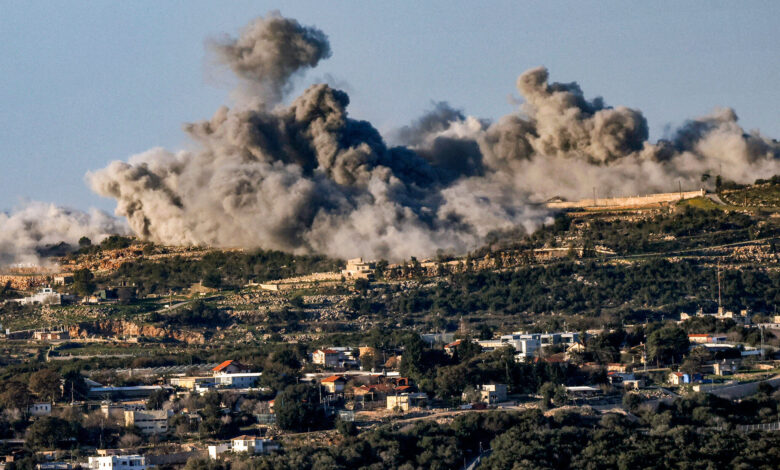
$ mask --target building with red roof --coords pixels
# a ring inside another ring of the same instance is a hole
[[[325,388],[331,393],[338,393],[343,392],[347,381],[343,376],[339,375],[334,375],[322,379],[320,383]]]
[[[233,360],[226,360],[215,367],[211,370],[215,374],[231,374],[245,372],[250,372],[249,368],[241,364],[237,361]]]

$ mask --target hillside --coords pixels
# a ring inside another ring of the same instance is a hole
[[[237,339],[282,333],[291,337],[357,331],[377,326],[407,325],[436,330],[458,328],[463,322],[484,328],[559,327],[565,322],[585,328],[603,324],[643,321],[717,306],[717,271],[721,270],[721,298],[728,309],[770,313],[780,293],[779,252],[780,221],[772,212],[738,209],[707,197],[629,209],[574,209],[557,213],[553,223],[530,235],[494,233],[489,244],[464,256],[442,256],[429,260],[410,260],[397,264],[378,263],[374,283],[354,287],[352,282],[339,282],[340,276],[329,276],[327,283],[294,281],[313,273],[339,272],[344,262],[319,256],[295,256],[275,251],[164,247],[129,239],[115,239],[104,245],[84,248],[59,260],[64,271],[88,269],[95,273],[94,289],[131,285],[138,298],[128,305],[95,306],[86,318],[74,307],[49,308],[44,316],[31,316],[4,308],[1,320],[6,325],[22,327],[63,322],[70,324],[113,319],[161,327],[178,322],[178,327],[210,336],[209,326],[227,327]],[[148,316],[168,303],[200,296],[211,293],[206,302],[219,320],[216,324],[190,316],[177,320],[178,313]],[[762,201],[769,201],[777,183],[763,183],[742,189]],[[288,278],[284,292],[268,292],[251,285]],[[60,290],[73,291],[71,285]],[[314,321],[316,329],[307,328]]]

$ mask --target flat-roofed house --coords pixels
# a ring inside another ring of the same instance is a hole
[[[126,427],[136,427],[140,429],[141,433],[148,435],[153,435],[164,434],[168,432],[168,420],[174,413],[170,410],[158,410],[136,411],[124,411],[125,421]]]

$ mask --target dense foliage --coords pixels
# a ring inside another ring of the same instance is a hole
[[[307,274],[314,272],[334,271],[342,264],[338,261],[317,255],[307,256],[298,256],[276,251],[258,250],[250,253],[233,251],[227,252],[210,252],[200,259],[180,257],[166,258],[158,260],[138,260],[126,263],[113,273],[111,279],[124,281],[136,285],[141,293],[167,293],[171,290],[186,289],[195,283],[202,282],[208,287],[234,287],[243,285],[251,281],[259,282]]]
[[[462,312],[488,312],[504,314],[535,313],[583,313],[596,315],[609,308],[632,310],[663,309],[658,314],[692,313],[701,308],[711,312],[715,307],[717,298],[717,274],[715,269],[705,267],[693,261],[670,262],[666,260],[652,260],[633,264],[606,264],[594,261],[564,261],[545,266],[527,266],[508,271],[493,272],[487,271],[458,274],[431,287],[425,286],[412,290],[406,295],[394,298],[388,309],[404,314],[410,314],[431,310],[447,315],[452,315]],[[780,301],[780,273],[752,268],[722,272],[723,300],[725,306],[736,310],[747,308],[757,311],[772,311],[773,306]]]
[[[424,421],[399,428],[383,427],[365,432],[355,437],[345,437],[339,445],[324,447],[286,447],[282,452],[247,461],[211,463],[193,460],[186,465],[188,469],[227,470],[231,468],[249,468],[253,470],[320,469],[447,469],[460,468],[479,454],[480,448],[493,450],[485,457],[479,468],[495,470],[526,468],[551,469],[597,469],[666,468],[709,469],[718,468],[773,469],[780,458],[780,436],[775,433],[745,434],[738,431],[663,422],[633,424],[618,415],[596,416],[565,412],[547,418],[536,409],[520,413],[496,412],[468,414],[456,417],[450,425]]]

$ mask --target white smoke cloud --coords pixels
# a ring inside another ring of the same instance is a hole
[[[525,100],[518,112],[492,123],[465,115],[440,102],[430,113],[393,135],[399,146],[389,147],[374,126],[348,117],[349,96],[324,84],[313,85],[288,106],[278,104],[289,88],[290,79],[331,54],[327,38],[321,31],[275,15],[252,22],[237,39],[225,39],[212,49],[242,81],[242,99],[234,109],[220,108],[211,119],[184,127],[199,146],[196,150],[173,152],[158,148],[88,174],[88,181],[95,192],[117,200],[116,214],[125,217],[137,236],[160,243],[255,247],[302,253],[317,252],[340,257],[364,256],[394,259],[429,255],[440,249],[464,251],[478,246],[490,231],[522,227],[532,232],[548,219],[548,213],[533,203],[558,195],[570,198],[584,197],[596,186],[601,194],[621,195],[670,190],[680,181],[687,187],[699,186],[702,173],[721,170],[724,177],[744,182],[780,172],[780,149],[777,142],[742,130],[730,109],[688,122],[668,140],[650,144],[646,120],[638,109],[607,107],[601,99],[587,100],[577,84],[549,83],[547,69],[537,67],[519,76],[517,87]]]
[[[120,221],[106,213],[95,209],[85,212],[40,202],[29,202],[19,209],[9,214],[0,211],[0,266],[15,264],[32,265],[41,265],[40,250],[48,246],[56,245],[63,242],[75,247],[81,237],[85,236],[97,243],[110,235],[127,233],[127,227]]]

